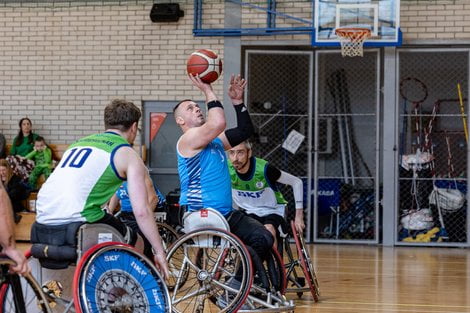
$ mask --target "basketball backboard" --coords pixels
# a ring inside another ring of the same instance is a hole
[[[312,37],[312,46],[335,46],[340,44],[339,39],[335,33],[335,29],[344,27],[365,28],[370,29],[372,35],[364,44],[364,46],[397,46],[401,45],[401,34],[399,26],[400,18],[400,0],[315,0],[315,18],[314,23],[315,29],[315,33]]]

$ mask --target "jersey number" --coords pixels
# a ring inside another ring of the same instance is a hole
[[[92,150],[91,148],[83,148],[79,149],[77,148],[73,148],[70,152],[69,156],[67,158],[62,165],[61,168],[68,166],[68,167],[81,168],[89,156],[91,154]]]

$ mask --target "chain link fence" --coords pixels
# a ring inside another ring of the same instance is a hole
[[[274,166],[304,179],[305,189],[310,185],[312,190],[304,193],[311,196],[311,205],[314,213],[314,241],[355,242],[380,242],[381,192],[380,161],[383,148],[380,143],[381,120],[389,117],[380,115],[380,50],[366,50],[363,58],[343,58],[338,51],[316,51],[317,68],[312,70],[310,53],[248,52],[246,61],[249,84],[248,105],[258,132],[254,141],[254,154],[271,162]],[[396,194],[397,204],[397,240],[400,244],[415,243],[463,245],[467,242],[467,147],[468,135],[463,128],[467,123],[468,51],[463,49],[399,49],[397,53],[398,63],[396,133],[384,136],[396,136],[399,159]],[[299,134],[295,148],[284,146],[293,132]],[[290,187],[283,190],[290,203],[289,210],[293,212],[293,199]],[[313,101],[309,82],[312,72],[316,75],[313,90]],[[308,182],[309,172],[312,182]]]
[[[253,155],[265,159],[277,168],[300,178],[304,180],[304,188],[306,188],[309,168],[308,162],[309,158],[308,144],[310,139],[309,132],[309,110],[311,94],[311,53],[281,52],[262,51],[264,52],[248,52],[247,67],[248,87],[247,102],[255,129],[256,135],[252,138],[253,146]],[[288,203],[287,217],[289,221],[294,218],[295,203],[290,186],[281,186],[281,190]]]
[[[315,236],[316,240],[349,241],[377,241],[378,213],[377,189],[378,137],[379,133],[378,122],[378,64],[377,51],[365,53],[363,58],[343,58],[339,52],[317,52],[317,111],[315,115],[315,129],[318,133],[314,145],[316,174],[315,185],[318,191],[316,195],[316,232]],[[325,143],[332,142],[331,147],[325,148]]]
[[[454,244],[465,243],[467,239],[467,206],[466,202],[467,184],[467,149],[468,135],[465,130],[467,117],[468,63],[468,51],[448,50],[404,50],[399,52],[399,119],[398,123],[400,160],[398,189],[399,193],[398,232],[398,242],[425,243],[446,242]]]

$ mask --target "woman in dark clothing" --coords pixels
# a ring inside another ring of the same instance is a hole
[[[23,200],[27,199],[30,193],[30,191],[18,176],[14,175],[10,167],[8,162],[4,159],[0,159],[0,180],[7,192],[9,196],[12,203],[13,208],[15,215],[15,222],[18,222],[21,217],[16,213],[27,210],[26,209],[23,204]]]

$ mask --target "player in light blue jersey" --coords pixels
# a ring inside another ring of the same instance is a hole
[[[195,211],[205,208],[213,208],[226,217],[231,231],[245,243],[253,248],[261,259],[265,258],[273,243],[273,236],[261,223],[241,212],[232,208],[231,183],[225,151],[237,145],[251,136],[253,132],[253,126],[246,107],[243,103],[243,98],[246,81],[239,75],[231,77],[228,93],[236,113],[237,121],[237,127],[225,131],[226,123],[223,106],[216,96],[210,84],[202,82],[198,76],[188,76],[195,87],[202,91],[205,97],[207,109],[207,120],[196,101],[184,100],[177,104],[173,110],[176,122],[184,132],[177,142],[178,171],[180,179],[181,189],[180,205],[185,207],[187,211]]]

